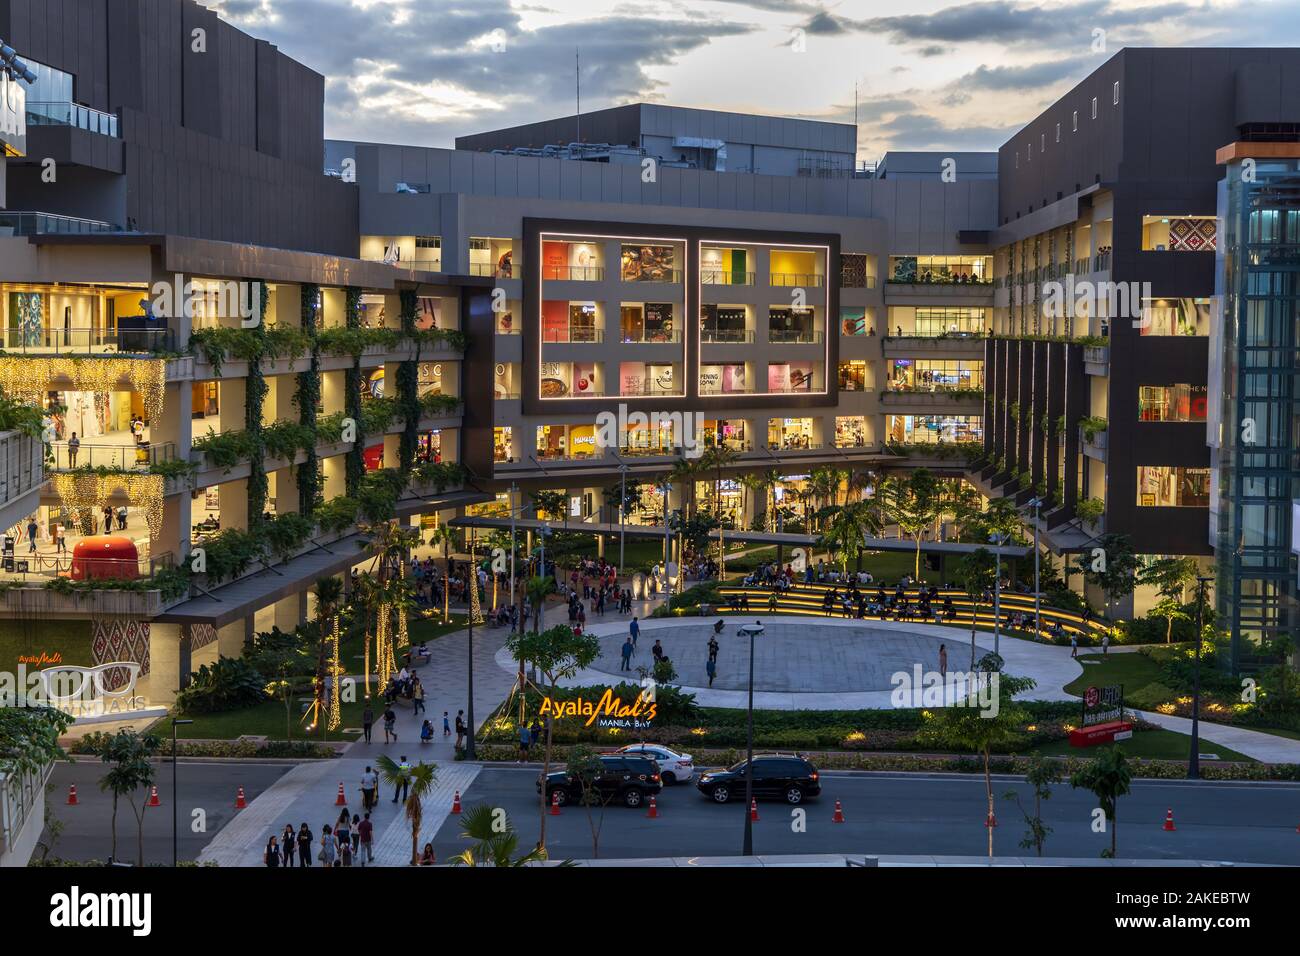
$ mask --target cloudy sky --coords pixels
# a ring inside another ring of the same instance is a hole
[[[326,76],[326,134],[334,137],[449,147],[457,136],[574,112],[576,54],[580,56],[583,110],[642,101],[853,122],[855,83],[858,90],[859,158],[874,159],[890,148],[992,149],[1120,47],[1153,45],[1250,46],[1293,42],[1300,33],[1300,0],[989,0],[953,3],[942,0],[665,0],[635,3],[618,0],[201,0],[247,31],[269,41]]]

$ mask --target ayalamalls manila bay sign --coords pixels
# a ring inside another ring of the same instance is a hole
[[[637,730],[649,728],[657,713],[653,687],[651,687],[642,689],[631,702],[625,703],[613,688],[606,688],[598,700],[594,701],[588,697],[580,697],[568,700],[554,700],[548,696],[543,699],[539,716],[557,719],[575,718],[584,720],[585,725],[611,729]]]

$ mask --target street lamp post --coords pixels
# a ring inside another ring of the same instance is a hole
[[[1205,585],[1213,578],[1204,576],[1197,576],[1197,624],[1195,638],[1196,649],[1192,709],[1192,722],[1190,750],[1187,775],[1188,779],[1199,779],[1199,708],[1201,653],[1203,628],[1203,617],[1205,598]]]
[[[756,621],[751,625],[742,625],[739,630],[740,636],[748,636],[750,645],[748,683],[746,784],[744,807],[745,820],[744,829],[743,856],[753,856],[751,808],[754,800],[753,789],[753,688],[754,666],[754,638],[765,630],[761,622]]]
[[[518,581],[516,575],[516,552],[517,548],[516,535],[516,521],[517,513],[516,504],[517,484],[512,481],[510,488],[511,547],[510,564],[511,602],[515,609],[515,618],[518,623],[520,616],[521,605],[518,599]]]
[[[1002,533],[996,533],[990,537],[990,541],[995,545],[995,578],[994,591],[995,641],[994,654],[1000,656],[1000,582],[1001,578],[1000,563],[1000,550],[1006,535]]]
[[[543,521],[539,528],[540,553],[539,558],[539,576],[544,580],[546,576],[545,551],[545,540],[551,529],[548,522]],[[535,613],[539,631],[544,630],[544,618],[545,592],[539,596],[538,607]]]
[[[1038,497],[1034,497],[1029,503],[1034,508],[1034,555],[1035,559],[1034,584],[1035,595],[1034,599],[1035,613],[1035,639],[1039,637],[1041,633],[1040,602],[1040,567],[1039,532],[1039,514],[1042,502]]]
[[[475,739],[474,698],[473,634],[474,618],[474,606],[478,588],[477,567],[475,561],[474,537],[475,529],[471,527],[469,547],[471,559],[466,580],[472,590],[469,596],[467,651],[467,676],[468,684],[467,707],[467,726],[466,759],[472,760],[476,758]]]
[[[172,793],[173,819],[173,868],[177,867],[178,863],[178,806],[179,802],[177,766],[177,725],[192,724],[194,720],[172,718],[171,722],[172,738],[172,746],[173,784]]]

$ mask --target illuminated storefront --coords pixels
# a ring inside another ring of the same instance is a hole
[[[746,366],[742,363],[731,363],[727,364],[706,364],[700,366],[699,381],[699,394],[740,394],[750,391],[747,383]]]
[[[913,444],[932,444],[962,442],[982,442],[982,416],[910,415],[888,415],[886,421],[887,440],[892,443]]]
[[[945,359],[941,360],[925,359],[894,359],[889,362],[889,389],[895,391],[936,391],[966,389],[977,390],[983,388],[983,360]]]
[[[1210,472],[1208,468],[1169,466],[1137,466],[1137,504],[1141,507],[1208,507],[1210,490]]]
[[[493,462],[504,463],[514,461],[512,426],[495,426],[493,432]]]
[[[857,447],[864,447],[870,444],[867,428],[867,419],[863,416],[835,417],[835,445],[840,448]]]
[[[705,444],[709,445],[726,447],[736,451],[744,451],[749,450],[749,443],[746,429],[747,423],[745,419],[722,420],[706,420],[704,421],[703,436]]]
[[[1205,422],[1208,404],[1206,387],[1179,384],[1167,386],[1139,386],[1139,420],[1154,422]]]
[[[591,424],[579,425],[548,425],[536,426],[536,454],[539,459],[583,459],[597,456],[596,435],[595,426]]]
[[[838,377],[839,389],[843,391],[867,391],[867,362],[860,360],[841,361],[838,366]]]
[[[806,449],[816,447],[814,435],[814,420],[810,418],[774,418],[769,420],[768,433],[768,446],[774,449]]]

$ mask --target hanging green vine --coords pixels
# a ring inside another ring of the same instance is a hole
[[[265,321],[270,291],[264,282],[256,281],[255,286],[259,293],[255,326],[248,330],[257,344],[249,361],[249,372],[246,381],[245,410],[245,429],[252,442],[252,454],[250,458],[250,473],[247,481],[248,503],[248,524],[251,531],[261,525],[267,501],[268,481],[264,466],[265,450],[262,429],[263,408],[268,388],[262,368],[262,357],[265,351],[266,333]]]
[[[317,325],[320,288],[315,284],[304,284],[301,289],[300,325],[310,344],[310,370],[297,375],[297,389],[294,400],[300,411],[300,424],[310,429],[315,436],[317,421],[317,412],[321,391],[320,354]],[[315,437],[304,449],[307,460],[297,470],[299,497],[299,513],[310,517],[322,497]]]
[[[417,338],[417,351],[414,359],[399,363],[396,386],[400,412],[404,416],[405,426],[401,439],[399,454],[399,469],[402,474],[408,473],[413,467],[418,439],[418,425],[421,413],[418,391],[419,342]],[[415,290],[403,290],[400,294],[400,310],[401,330],[404,336],[414,339],[418,297]]]
[[[356,423],[356,440],[346,457],[345,466],[345,493],[348,498],[356,498],[365,474],[364,454],[365,450],[365,434],[362,427],[361,382],[360,355],[353,355],[354,365],[345,371],[345,415]],[[361,328],[360,315],[361,289],[350,287],[346,290],[345,303],[345,326],[350,329]]]

